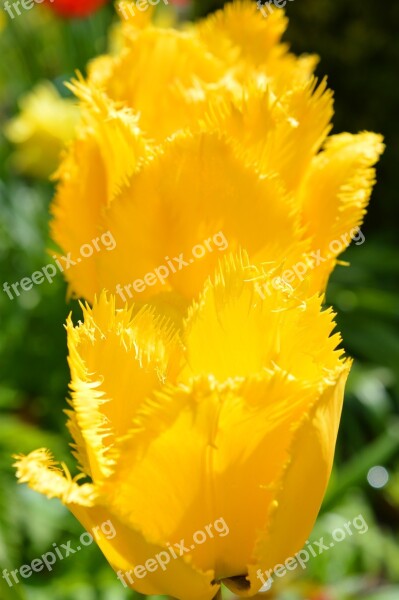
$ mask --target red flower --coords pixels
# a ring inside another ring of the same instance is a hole
[[[83,17],[87,16],[98,9],[108,1],[106,0],[45,0],[46,4],[62,17]]]

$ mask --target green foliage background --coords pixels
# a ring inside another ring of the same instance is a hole
[[[378,4],[372,0],[297,0],[286,3],[290,23],[286,38],[296,53],[318,53],[321,57],[318,75],[327,74],[336,99],[335,132],[373,130],[385,134],[387,149],[378,169],[378,183],[363,229],[367,242],[349,249],[343,259],[351,262],[351,268],[338,267],[329,285],[327,302],[335,306],[346,349],[356,360],[350,379],[338,444],[335,472],[312,539],[317,539],[332,530],[341,519],[363,514],[370,526],[367,535],[355,537],[313,561],[301,576],[288,581],[271,596],[284,600],[358,600],[397,600],[399,596],[399,322],[398,173],[399,123],[395,110],[399,104],[399,4],[391,1]],[[51,549],[51,545],[77,539],[83,530],[57,501],[49,501],[17,484],[11,465],[11,455],[46,446],[70,464],[64,412],[68,381],[65,332],[62,325],[70,309],[80,315],[75,303],[65,305],[65,285],[60,276],[52,285],[46,284],[12,301],[0,290],[0,568],[14,569]],[[10,22],[0,36],[0,116],[2,123],[17,112],[17,99],[41,79],[51,79],[65,95],[62,82],[70,78],[77,67],[84,72],[86,61],[106,49],[107,30],[114,14],[110,4],[87,20],[73,21],[39,19],[38,8]],[[48,234],[48,207],[53,191],[52,184],[20,177],[10,169],[9,158],[12,149],[0,133],[0,281],[14,282],[42,267],[47,262]],[[0,576],[0,600],[119,600],[135,597],[121,586],[98,549],[94,545],[63,562],[57,562],[52,573],[39,573],[11,589]],[[373,465],[384,465],[390,473],[389,484],[381,490],[370,488],[366,475]],[[224,3],[200,0],[192,7],[192,15],[198,17]]]

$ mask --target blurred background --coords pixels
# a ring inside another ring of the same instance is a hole
[[[351,263],[351,268],[337,267],[329,286],[327,301],[339,311],[338,322],[347,352],[356,359],[348,386],[333,478],[311,540],[317,540],[361,513],[370,527],[365,535],[355,535],[310,562],[306,571],[295,571],[261,597],[282,600],[399,600],[399,249],[398,238],[399,210],[398,194],[399,150],[399,2],[366,0],[297,0],[286,3],[290,24],[285,39],[296,53],[318,53],[321,58],[317,74],[329,76],[329,85],[336,93],[334,132],[371,130],[384,134],[387,148],[378,168],[378,182],[363,229],[365,244],[351,247],[342,258]],[[0,284],[16,282],[48,263],[48,208],[54,187],[48,176],[55,168],[60,147],[68,138],[77,112],[63,83],[78,69],[84,73],[86,62],[107,48],[116,18],[112,3],[107,3],[85,19],[65,19],[40,4],[12,19],[3,8],[4,0],[0,0],[0,213]],[[11,454],[47,447],[70,464],[65,414],[68,379],[64,320],[71,310],[80,315],[75,302],[65,304],[66,288],[61,275],[51,284],[45,283],[12,300],[0,289],[0,568],[14,569],[51,550],[52,543],[76,542],[83,529],[56,500],[50,501],[16,483]],[[0,576],[0,600],[121,600],[141,597],[123,588],[95,544],[55,566],[53,572],[40,572],[11,589]],[[191,3],[180,1],[178,10],[193,19],[222,6],[223,1],[203,0]],[[68,116],[70,127],[61,125],[60,113]]]

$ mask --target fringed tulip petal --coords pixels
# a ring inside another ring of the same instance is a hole
[[[203,134],[194,136],[188,135],[172,139],[153,161],[137,175],[107,212],[107,222],[118,243],[113,253],[103,252],[99,257],[102,281],[106,289],[113,291],[117,285],[130,286],[124,291],[125,298],[144,299],[157,292],[174,289],[189,299],[198,294],[207,275],[212,272],[226,248],[234,251],[242,245],[252,254],[265,261],[282,260],[297,247],[294,243],[298,221],[292,203],[284,195],[275,177],[261,177],[243,162],[229,141],[212,134]],[[162,280],[158,277],[138,294],[131,286],[136,279],[142,280],[147,273],[156,271],[162,264],[169,274]],[[203,245],[202,256],[194,249],[198,244]],[[244,200],[251,197],[250,210]],[[259,222],[264,223],[262,228],[256,227]],[[218,233],[217,243],[213,240]]]
[[[77,480],[83,476],[72,479],[66,466],[56,463],[48,450],[44,449],[39,449],[26,456],[14,456],[18,460],[15,464],[17,471],[17,476],[21,483],[28,483],[31,488],[40,493],[50,498],[58,498],[65,504],[78,504],[85,507],[94,506],[96,495],[94,485],[88,484],[78,485]]]
[[[115,312],[115,303],[103,294],[92,310],[88,306],[84,310],[84,323],[74,328],[70,318],[67,324],[70,368],[72,377],[71,388],[72,395],[71,404],[74,412],[70,413],[70,430],[74,434],[77,455],[84,471],[96,481],[110,474],[117,450],[116,442],[126,434],[132,420],[140,405],[152,391],[160,388],[164,380],[177,372],[179,359],[178,343],[170,327],[154,315],[154,311],[144,308],[132,318],[131,311]],[[126,395],[132,381],[135,387]]]
[[[366,132],[357,135],[343,134],[333,136],[326,141],[323,151],[314,158],[300,193],[300,202],[303,207],[303,223],[306,229],[306,235],[312,239],[312,248],[320,251],[322,257],[328,260],[314,274],[314,289],[321,289],[326,283],[327,279],[335,264],[335,259],[351,242],[354,230],[362,224],[375,180],[375,165],[384,149],[381,135]]]

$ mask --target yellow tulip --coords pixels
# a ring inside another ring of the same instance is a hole
[[[46,449],[17,459],[18,478],[46,496],[60,498],[88,530],[109,519],[117,530],[114,539],[98,539],[98,544],[123,583],[144,594],[167,594],[183,600],[212,600],[223,582],[241,597],[255,595],[263,584],[258,575],[300,551],[313,527],[331,472],[345,384],[351,364],[339,349],[332,310],[322,310],[323,290],[340,253],[350,243],[353,231],[361,224],[374,181],[374,166],[383,148],[381,137],[371,133],[331,135],[332,96],[324,81],[318,84],[312,75],[315,57],[294,57],[280,41],[287,21],[278,9],[265,20],[253,1],[234,2],[200,23],[179,30],[153,27],[149,11],[121,23],[121,49],[92,63],[87,82],[80,78],[71,86],[80,102],[82,122],[58,172],[59,184],[53,207],[52,233],[62,252],[77,260],[82,246],[98,240],[104,231],[112,235],[116,244],[65,270],[70,292],[88,299],[83,322],[75,327],[69,318],[67,325],[72,396],[68,424],[80,470],[90,480],[82,484],[56,465]],[[177,328],[163,317],[165,297],[184,323]],[[192,259],[196,243],[207,249],[197,260]],[[300,262],[306,267],[306,275],[298,275]],[[298,274],[288,283],[286,272]],[[198,532],[208,534],[197,544]]]
[[[180,336],[147,306],[134,313],[128,308],[115,310],[115,301],[103,293],[93,307],[84,307],[84,321],[75,327],[69,318],[67,326],[72,393],[68,427],[74,439],[74,452],[82,471],[91,481],[81,484],[57,466],[46,449],[18,457],[17,467],[19,479],[49,497],[59,497],[88,530],[109,519],[117,532],[113,539],[98,539],[99,546],[123,582],[143,594],[168,594],[182,600],[211,600],[218,592],[221,581],[241,596],[254,595],[262,585],[257,571],[270,569],[301,549],[314,524],[330,475],[343,398],[344,385],[351,364],[336,348],[341,339],[334,330],[334,316],[331,310],[321,310],[322,297],[301,298],[288,287],[264,299],[255,293],[254,283],[247,279],[249,261],[244,254],[241,259],[230,256],[217,271],[213,281],[208,279],[198,301],[192,305]],[[214,523],[213,535],[191,544]]]
[[[118,245],[113,252],[103,252],[65,272],[70,292],[91,302],[103,288],[113,293],[152,272],[168,258],[190,253],[193,246],[222,230],[232,250],[245,249],[253,262],[289,268],[299,261],[312,262],[315,251],[322,253],[322,264],[307,275],[309,292],[323,291],[340,253],[350,244],[350,233],[361,224],[375,178],[373,167],[383,149],[381,136],[371,133],[327,137],[331,128],[332,96],[324,81],[318,84],[311,73],[317,61],[314,57],[294,57],[280,40],[287,23],[282,11],[276,10],[266,20],[252,1],[229,2],[223,10],[183,30],[156,27],[151,24],[149,10],[122,22],[122,46],[116,55],[102,56],[90,64],[88,80],[75,82],[72,87],[80,102],[83,118],[77,138],[58,173],[59,183],[53,206],[52,236],[64,254],[79,256],[79,248],[104,231],[111,231]],[[168,291],[178,304],[196,297],[218,261],[218,252],[209,253],[183,272],[172,273],[165,283],[159,281],[132,299],[141,302]],[[119,307],[133,295],[117,296]],[[342,244],[330,244],[345,238]]]
[[[47,81],[39,84],[20,100],[20,113],[6,124],[4,130],[6,136],[16,147],[11,159],[13,166],[21,173],[40,178],[46,179],[55,171],[59,164],[61,152],[66,142],[72,139],[79,117],[79,110],[74,100],[68,99],[62,99],[55,87]]]

